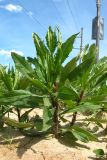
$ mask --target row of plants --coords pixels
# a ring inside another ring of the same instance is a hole
[[[71,53],[76,38],[78,34],[73,35],[68,38],[63,44],[60,31],[57,27],[53,30],[49,27],[44,41],[35,33],[33,33],[33,37],[34,43],[36,50],[36,55],[34,58],[30,57],[26,57],[21,56],[16,53],[11,53],[12,58],[14,62],[15,67],[8,67],[0,65],[0,128],[2,129],[5,124],[13,127],[19,129],[22,134],[30,136],[41,136],[52,133],[56,139],[68,133],[73,137],[74,137],[78,140],[85,142],[92,141],[97,141],[98,139],[92,132],[88,130],[86,126],[80,127],[77,122],[78,113],[85,114],[85,118],[78,120],[81,124],[86,123],[94,123],[99,127],[103,128],[103,123],[107,124],[107,119],[103,117],[98,118],[98,115],[101,113],[107,112],[107,57],[101,58],[98,62],[96,61],[97,53],[97,49],[94,44],[90,46],[86,45],[82,52],[78,54],[73,58],[66,64],[64,63]],[[43,116],[35,115],[32,122],[30,120],[28,115],[34,108],[39,108],[43,110]],[[18,121],[14,120],[9,117],[9,113],[14,113],[18,117]],[[21,110],[28,109],[23,114],[21,114]],[[70,119],[66,118],[68,114],[72,115]]]

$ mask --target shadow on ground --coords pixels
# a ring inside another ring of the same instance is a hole
[[[62,137],[58,139],[59,142],[64,145],[68,147],[76,148],[80,147],[78,148],[82,148],[91,149],[88,147],[84,144],[84,145],[77,142],[77,140],[73,137],[75,136],[70,135],[72,134],[68,132],[67,134],[66,134]]]

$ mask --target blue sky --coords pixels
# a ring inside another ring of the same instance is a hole
[[[63,39],[64,40],[70,36],[71,35],[80,31],[81,27],[85,28],[84,29],[83,45],[87,44],[87,43],[91,44],[95,42],[91,40],[92,20],[95,17],[96,13],[96,0],[68,0],[72,13],[70,11],[68,5],[67,0],[0,0],[0,63],[4,65],[5,64],[12,63],[11,57],[10,56],[10,52],[15,50],[18,54],[26,56],[30,56],[34,57],[35,55],[35,50],[32,38],[32,32],[34,32],[38,33],[43,39],[45,36],[46,31],[49,25],[53,26],[51,27],[59,26],[61,30]],[[102,7],[101,12],[102,17],[104,17],[105,21],[105,28],[104,39],[100,44],[100,57],[105,56],[107,56],[107,29],[106,31],[107,25],[107,0],[101,0],[102,5],[100,6]],[[80,45],[80,39],[76,39],[75,47],[79,47]],[[73,56],[78,53],[78,50],[73,50],[69,58]]]

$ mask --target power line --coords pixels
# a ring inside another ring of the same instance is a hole
[[[78,31],[78,27],[76,21],[74,17],[74,15],[69,3],[69,0],[66,0],[67,4],[68,7],[73,20],[76,28]]]
[[[80,23],[80,21],[78,17],[79,17],[77,12],[74,13],[76,13],[76,17],[75,15],[77,21],[75,22],[78,22],[79,26],[81,26]],[[77,7],[74,2],[74,0],[72,0],[73,7],[75,11],[77,11]]]
[[[57,12],[58,12],[58,14],[59,14],[64,24],[66,25],[66,23],[65,20],[63,18],[59,10],[58,10],[58,8],[56,7],[56,4],[55,4],[54,0],[51,0],[52,3],[52,2]],[[68,27],[68,26],[67,27]],[[69,29],[69,28],[68,28]]]
[[[43,24],[41,24],[41,23],[38,19],[33,16],[33,15],[32,13],[31,17],[34,22],[36,22],[36,25],[38,23],[41,27],[43,29],[46,31],[47,31]],[[30,17],[28,13],[30,13],[30,11],[18,0],[17,0],[18,4],[22,7],[25,13],[28,17]],[[12,0],[10,0],[10,1],[11,1]]]

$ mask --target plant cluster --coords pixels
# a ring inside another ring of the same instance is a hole
[[[107,84],[106,86],[107,78],[107,57],[104,57],[97,62],[96,63],[97,49],[94,44],[89,47],[89,45],[86,45],[83,51],[70,60],[67,64],[64,63],[73,49],[73,45],[78,33],[70,37],[63,43],[61,37],[61,33],[57,27],[54,31],[50,26],[47,33],[46,32],[45,42],[35,33],[33,33],[33,37],[34,43],[36,50],[36,55],[34,58],[28,57],[26,58],[15,53],[11,53],[11,55],[15,65],[15,67],[11,67],[7,68],[4,66],[0,65],[0,128],[3,128],[4,124],[17,128],[25,135],[34,136],[34,135],[39,136],[51,133],[57,138],[67,133],[71,134],[75,138],[84,142],[93,141],[97,141],[97,137],[90,131],[89,132],[85,126],[80,127],[76,122],[78,113],[85,114],[87,115],[86,118],[80,119],[80,123],[86,122],[89,123],[95,123],[98,127],[103,127],[102,123],[107,123],[107,119],[103,118],[98,118],[99,113],[107,112]],[[36,114],[31,123],[28,115],[34,108],[39,108],[43,110],[43,116],[41,117]],[[11,112],[14,113],[18,116],[18,121],[12,119],[6,114]],[[28,108],[26,112],[21,115],[21,110]],[[65,117],[70,113],[71,117],[69,120]]]

